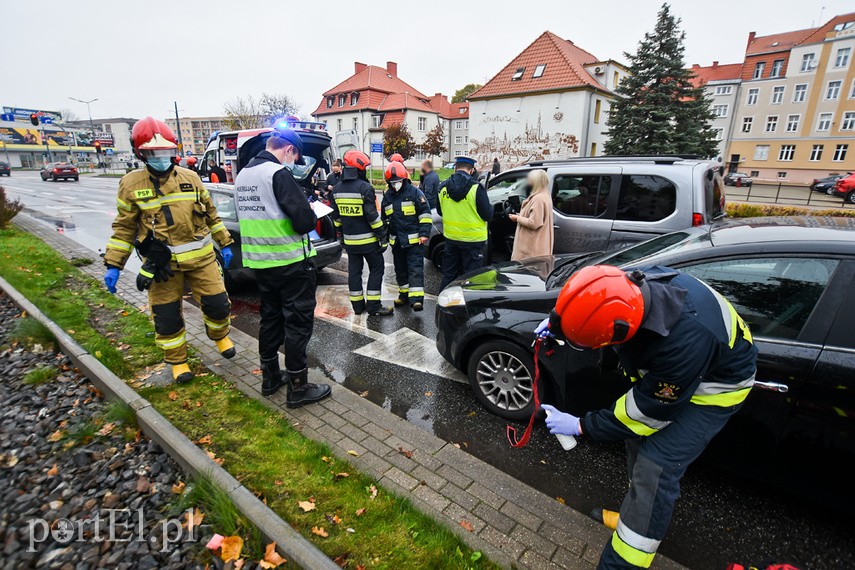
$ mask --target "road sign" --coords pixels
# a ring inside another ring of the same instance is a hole
[[[382,154],[383,152],[383,143],[371,143],[371,152],[374,153],[378,153]]]
[[[105,150],[105,154],[109,156],[115,155],[114,154],[114,150],[110,148],[109,148]]]
[[[40,118],[42,124],[53,124],[53,118],[45,116],[42,116],[41,119]]]
[[[2,113],[4,114],[0,114],[0,120],[5,121],[14,121],[15,119],[15,115],[11,113]]]

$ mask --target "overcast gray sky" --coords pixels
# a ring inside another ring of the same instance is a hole
[[[624,60],[623,51],[633,51],[645,32],[652,28],[661,0],[541,0],[476,2],[435,0],[427,3],[326,0],[307,2],[240,0],[51,1],[37,0],[0,0],[3,25],[0,34],[0,101],[2,105],[57,110],[68,106],[84,119],[86,107],[67,98],[100,99],[91,105],[93,116],[167,117],[176,99],[183,116],[221,115],[224,101],[249,94],[284,93],[296,99],[304,116],[314,111],[324,91],[351,75],[354,60],[382,66],[388,60],[398,61],[400,77],[426,94],[450,93],[469,82],[485,82],[546,29],[572,41],[602,59]],[[749,31],[763,35],[817,26],[824,5],[823,22],[838,14],[855,11],[853,0],[715,0],[672,0],[671,5],[686,30],[686,63],[741,62]]]

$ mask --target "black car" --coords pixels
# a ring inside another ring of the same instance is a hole
[[[840,174],[818,179],[814,179],[810,187],[811,191],[814,191],[828,194],[832,193],[837,181],[841,178],[846,176],[851,173]]]
[[[252,269],[242,266],[241,244],[239,224],[236,216],[233,192],[233,187],[221,185],[216,188],[210,188],[211,197],[221,218],[235,241],[235,245],[232,249],[233,257],[229,269],[223,272],[226,286],[229,291],[234,290],[242,284],[255,279]],[[334,226],[330,216],[325,216],[318,220],[315,232],[311,237],[313,245],[318,255],[314,258],[317,268],[321,269],[340,260],[342,253],[342,248],[336,237]],[[218,258],[222,261],[218,252]]]
[[[0,176],[4,175],[9,176],[11,175],[11,169],[10,164],[6,162],[0,161]]]
[[[730,173],[724,176],[723,179],[725,185],[734,186],[745,186],[750,187],[753,182],[752,178],[748,175],[744,173],[734,172],[736,173]]]
[[[793,217],[729,220],[668,234],[616,252],[546,257],[497,265],[465,276],[440,293],[436,315],[439,352],[468,376],[477,399],[491,412],[510,419],[526,419],[532,411],[534,329],[554,306],[560,289],[570,275],[585,265],[608,264],[623,268],[659,265],[674,267],[705,281],[727,297],[751,328],[759,353],[757,383],[740,411],[712,443],[704,457],[720,465],[787,486],[797,482],[800,490],[838,504],[842,495],[854,507],[848,467],[855,463],[855,219]],[[575,415],[609,406],[631,386],[618,371],[614,349],[578,351],[565,346],[539,358],[543,399]]]

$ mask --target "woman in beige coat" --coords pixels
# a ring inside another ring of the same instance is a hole
[[[544,170],[532,170],[527,177],[527,182],[531,192],[522,204],[520,214],[510,214],[509,219],[517,224],[513,250],[511,259],[515,261],[522,260],[527,258],[551,255],[553,251],[554,236],[553,225],[553,205],[549,187],[548,176]]]

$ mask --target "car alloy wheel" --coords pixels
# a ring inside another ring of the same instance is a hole
[[[853,190],[848,193],[846,197],[847,202],[855,204],[855,190]]]
[[[525,349],[511,342],[500,340],[495,340],[486,343],[477,349],[473,354],[469,364],[469,374],[470,384],[478,400],[492,413],[510,419],[527,419],[533,408],[534,365],[532,357]]]

